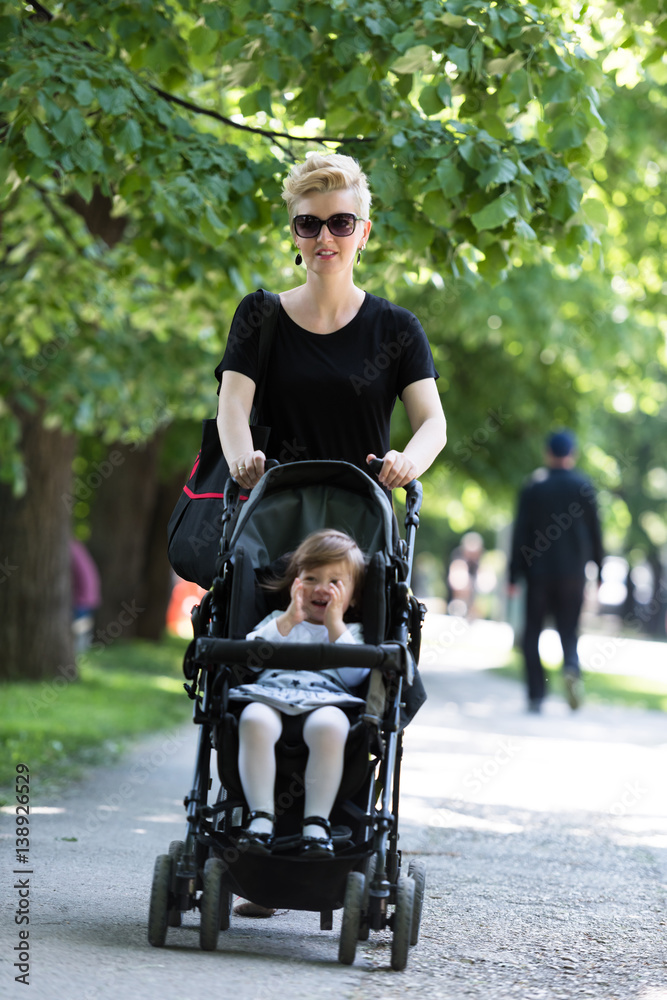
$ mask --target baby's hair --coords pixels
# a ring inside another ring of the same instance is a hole
[[[334,529],[322,529],[307,536],[289,557],[289,561],[283,575],[266,582],[263,586],[270,590],[289,590],[295,578],[305,570],[309,570],[328,563],[339,562],[347,562],[351,568],[354,584],[353,603],[359,607],[366,566],[364,554],[354,540],[344,532]]]
[[[286,203],[291,223],[295,214],[298,200],[305,195],[312,192],[323,193],[339,190],[350,190],[357,198],[359,215],[366,221],[369,217],[371,196],[366,177],[356,159],[347,155],[335,153],[328,154],[312,153],[303,162],[295,165],[284,180],[282,196]]]

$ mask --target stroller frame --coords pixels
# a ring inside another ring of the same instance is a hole
[[[193,701],[193,722],[200,727],[192,788],[184,800],[186,829],[184,841],[175,841],[155,860],[148,923],[148,941],[157,948],[165,945],[168,927],[179,927],[183,912],[200,909],[200,944],[203,950],[216,950],[220,930],[228,930],[234,892],[262,905],[313,910],[320,912],[320,929],[333,929],[333,909],[343,908],[338,960],[345,964],[353,964],[358,940],[367,940],[370,931],[392,930],[391,968],[400,971],[407,965],[409,948],[418,941],[426,874],[422,861],[411,859],[407,877],[402,874],[398,829],[404,693],[414,680],[424,608],[410,593],[410,578],[422,496],[421,484],[416,480],[406,485],[405,540],[397,542],[401,557],[393,568],[392,594],[393,616],[389,638],[376,645],[306,645],[287,642],[275,645],[255,640],[225,638],[226,624],[223,611],[230,568],[228,543],[239,514],[238,486],[230,480],[225,491],[219,575],[192,615],[195,636],[184,657],[185,690]],[[261,646],[265,657],[268,649],[272,668],[313,669],[338,666],[371,668],[371,678],[363,720],[376,732],[374,758],[368,769],[367,788],[360,788],[361,801],[346,801],[343,806],[362,832],[363,840],[337,851],[335,858],[307,859],[287,854],[264,856],[248,852],[245,857],[235,842],[240,814],[247,815],[245,803],[222,786],[216,802],[208,803],[212,784],[211,751],[216,748],[217,726],[225,711],[230,683],[238,670]],[[330,467],[344,463],[295,463]],[[266,893],[262,885],[272,880],[275,888]],[[304,882],[305,872],[313,876]]]

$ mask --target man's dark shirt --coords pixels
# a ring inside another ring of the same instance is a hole
[[[522,576],[528,580],[547,577],[560,578],[584,575],[586,563],[593,560],[601,568],[603,551],[595,488],[589,479],[575,469],[552,468],[538,470],[521,492],[513,535],[509,579],[514,584]]]

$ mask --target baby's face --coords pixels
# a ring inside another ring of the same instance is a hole
[[[327,563],[314,568],[301,570],[299,577],[303,585],[303,603],[307,621],[314,624],[323,624],[327,608],[334,595],[332,584],[337,583],[343,592],[340,614],[344,614],[351,604],[354,592],[354,581],[350,565],[344,561]]]

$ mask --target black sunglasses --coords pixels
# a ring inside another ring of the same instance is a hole
[[[331,235],[337,237],[346,237],[353,234],[357,221],[366,221],[351,213],[337,213],[324,220],[311,215],[296,215],[293,220],[295,233],[302,238],[314,238],[318,236],[323,225],[326,225]]]

